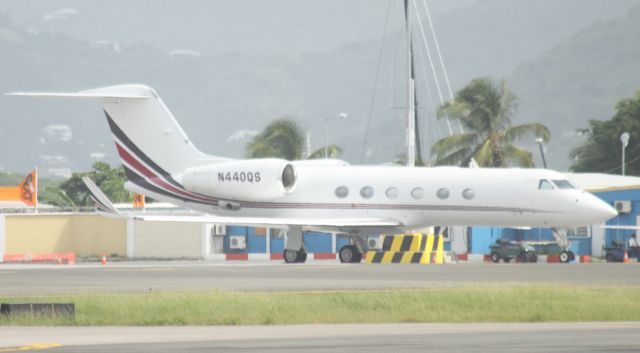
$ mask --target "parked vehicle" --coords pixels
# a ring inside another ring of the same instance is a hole
[[[507,263],[514,259],[519,262],[537,262],[538,257],[534,248],[526,243],[520,243],[502,239],[498,239],[495,244],[490,245],[491,253],[491,258],[492,262],[496,263],[502,260]]]
[[[567,263],[575,260],[575,253],[569,250],[563,248],[556,242],[541,242],[537,243],[528,243],[535,248],[536,254],[541,255],[557,255],[561,263]]]
[[[604,247],[605,257],[606,262],[624,262],[624,256],[626,251],[624,243],[620,241],[614,240],[611,246],[607,247]]]

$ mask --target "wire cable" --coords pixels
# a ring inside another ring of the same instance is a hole
[[[387,8],[387,15],[385,21],[384,30],[378,57],[376,72],[373,89],[369,110],[368,118],[365,130],[361,162],[363,165],[365,160],[368,140],[368,136],[372,119],[377,89],[379,78],[383,52],[386,40],[387,33],[389,20],[391,11],[392,0],[389,0]]]

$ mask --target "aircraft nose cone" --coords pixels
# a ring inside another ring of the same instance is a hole
[[[609,205],[610,204],[604,204],[605,207],[603,207],[603,213],[605,213],[606,217],[607,220],[611,218],[616,217],[618,214],[617,210]]]
[[[593,205],[594,210],[598,217],[601,221],[605,221],[610,219],[618,215],[618,214],[617,210],[607,203],[599,199],[597,199],[595,205]]]

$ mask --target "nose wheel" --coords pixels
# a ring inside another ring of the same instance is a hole
[[[357,263],[361,262],[362,258],[362,253],[358,247],[354,245],[347,245],[342,247],[339,251],[339,258],[342,263]]]

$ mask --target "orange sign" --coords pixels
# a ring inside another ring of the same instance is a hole
[[[0,188],[0,201],[22,201],[26,204],[30,206],[37,206],[37,172],[38,171],[34,170],[26,176],[24,180],[16,187]]]
[[[134,193],[133,198],[133,208],[144,208],[145,206],[145,196],[141,194]]]
[[[20,185],[20,196],[22,201],[26,204],[30,206],[37,206],[37,169],[28,174],[25,178]]]

